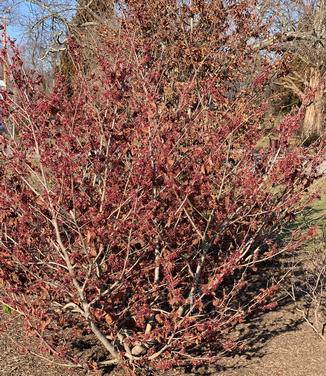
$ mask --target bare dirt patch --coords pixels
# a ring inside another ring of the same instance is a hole
[[[222,358],[216,367],[201,368],[187,372],[183,370],[176,370],[169,372],[170,376],[184,375],[239,376],[324,376],[326,368],[326,342],[321,340],[301,319],[293,306],[273,312],[268,313],[251,321],[247,326],[242,328],[244,336],[248,332],[255,333],[243,354],[235,354],[229,357]],[[0,342],[0,376],[60,376],[64,375],[79,376],[98,376],[109,373],[97,372],[89,372],[79,369],[71,369],[58,365],[54,359],[52,363],[30,353],[24,354],[20,352],[21,344],[29,340],[23,337],[19,318],[1,314],[0,320],[11,320],[11,324],[5,332],[1,333]],[[123,375],[123,372],[113,372],[116,374]],[[31,341],[28,347],[33,348]]]

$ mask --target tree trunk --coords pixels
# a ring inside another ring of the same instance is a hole
[[[302,131],[303,136],[306,140],[320,135],[324,126],[324,113],[323,108],[324,102],[323,93],[324,95],[325,86],[321,72],[315,68],[311,68],[311,72],[310,76],[309,85],[315,96],[312,103],[307,107],[304,119]]]

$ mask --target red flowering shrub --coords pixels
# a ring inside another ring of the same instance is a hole
[[[264,135],[263,123],[268,104],[263,100],[269,74],[276,69],[267,58],[253,53],[250,41],[265,32],[248,1],[226,4],[196,0],[194,7],[176,5],[175,1],[126,1],[119,12],[121,24],[118,30],[97,29],[98,40],[93,52],[92,70],[85,73],[78,49],[72,42],[70,48],[76,70],[69,96],[64,82],[58,78],[52,94],[44,95],[36,79],[26,75],[17,56],[13,58],[11,87],[13,94],[3,93],[2,115],[9,134],[1,136],[2,152],[0,170],[0,259],[1,301],[21,314],[50,350],[78,363],[78,359],[71,359],[71,341],[82,332],[93,333],[109,353],[100,365],[123,362],[164,369],[172,365],[213,361],[218,353],[235,347],[228,334],[234,326],[255,310],[269,305],[275,286],[259,291],[248,300],[241,298],[260,262],[299,245],[303,238],[295,233],[287,245],[276,243],[277,234],[306,204],[303,198],[310,183],[315,161],[314,153],[288,143],[299,125],[303,109],[285,119],[275,131],[278,143],[259,150],[256,145]]]

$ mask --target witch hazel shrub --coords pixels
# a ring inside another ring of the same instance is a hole
[[[306,149],[289,142],[300,125],[304,108],[286,117],[275,131],[276,142],[257,150],[257,144],[264,136],[264,118],[269,105],[265,95],[271,74],[280,69],[278,63],[257,55],[248,41],[266,35],[266,28],[255,15],[252,2],[229,3],[196,1],[192,7],[178,5],[173,1],[135,1],[124,1],[117,15],[120,26],[113,30],[98,27],[96,44],[89,46],[91,62],[84,66],[85,49],[72,40],[67,46],[74,68],[68,88],[64,78],[57,77],[55,86],[50,94],[43,94],[40,81],[35,75],[26,73],[16,50],[11,60],[11,92],[2,93],[1,110],[7,134],[0,136],[2,153],[0,167],[0,258],[1,302],[22,315],[29,331],[41,339],[42,349],[65,358],[69,365],[95,367],[116,364],[132,367],[169,368],[173,365],[198,364],[215,361],[220,353],[235,349],[238,345],[230,335],[230,330],[258,309],[271,308],[276,285],[270,285],[243,298],[262,262],[300,246],[306,235],[293,232],[286,244],[278,241],[279,232],[302,211],[311,198],[306,191],[313,181],[313,171],[323,156],[320,144]],[[73,355],[72,342],[84,333],[92,333],[107,353],[106,357],[86,362]]]

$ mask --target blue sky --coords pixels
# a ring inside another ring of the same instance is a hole
[[[16,40],[18,44],[20,43],[25,36],[24,27],[22,23],[22,19],[26,21],[30,18],[35,18],[35,14],[41,12],[42,14],[42,9],[35,5],[31,5],[28,0],[24,0],[19,2],[17,6],[14,9],[14,16],[12,13],[7,19],[7,31],[8,37]],[[59,5],[70,3],[70,7],[74,8],[75,4],[75,0],[57,0],[58,5],[57,9],[53,8],[60,14],[62,10]],[[71,12],[67,13],[66,11],[65,16],[68,17],[74,14]],[[0,13],[0,18],[3,16]]]
[[[8,37],[12,39],[16,39],[19,44],[20,41],[24,35],[23,27],[22,26],[19,19],[21,16],[28,15],[29,11],[29,7],[26,4],[22,3],[21,4],[15,7],[15,14],[10,16],[7,16],[7,33]],[[1,25],[3,23],[2,19],[1,21]]]
[[[12,25],[8,24],[7,29],[7,34],[9,38],[17,40],[18,44],[20,42],[22,38],[24,33],[23,32],[22,28],[18,25]]]

